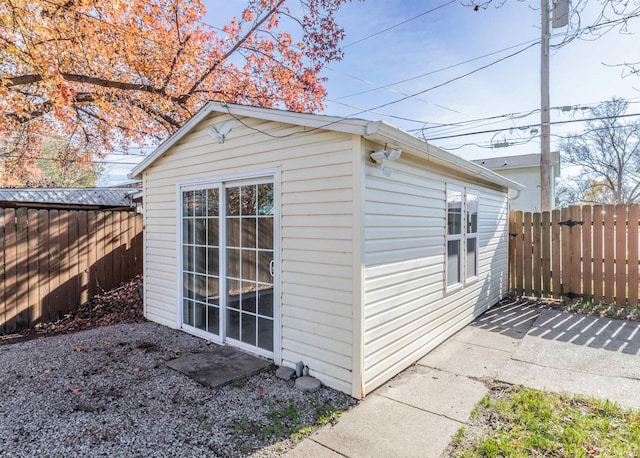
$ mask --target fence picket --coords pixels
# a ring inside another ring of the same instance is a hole
[[[523,221],[524,226],[523,230],[524,234],[523,241],[523,251],[524,273],[524,294],[529,297],[532,293],[532,261],[533,263],[532,254],[532,214],[525,211]]]
[[[638,305],[639,287],[638,275],[639,265],[639,220],[640,218],[638,205],[631,205],[629,209],[628,218],[628,283],[627,281],[629,290],[628,295],[628,299],[629,305],[636,306]]]
[[[523,216],[522,212],[518,211],[515,218],[516,222],[515,252],[516,266],[516,278],[515,276],[516,294],[523,294],[523,274],[524,276],[523,267]]]
[[[542,272],[541,263],[542,262],[541,255],[541,248],[542,250],[541,241],[541,213],[534,213],[532,218],[533,222],[532,238],[533,240],[533,272],[532,270],[533,278],[533,291],[535,296],[540,297],[542,288],[541,285]]]
[[[570,237],[571,229],[567,224],[563,224],[560,229],[561,239],[561,291],[563,296],[567,296],[571,291],[572,282],[571,241]],[[565,223],[570,220],[571,216],[570,208],[563,208],[561,211],[561,222]]]
[[[88,300],[96,290],[93,286],[98,278],[98,266],[102,266],[101,286],[116,285],[141,272],[141,262],[130,269],[126,261],[130,257],[135,260],[137,248],[135,244],[140,238],[141,216],[126,212],[114,212],[114,216],[105,221],[103,216],[104,212],[41,210],[21,208],[15,209],[0,209],[0,332],[13,332],[19,328],[57,319]],[[112,259],[108,276],[104,266],[108,259]],[[110,224],[105,237],[105,229],[99,224]],[[103,237],[98,237],[101,230]]]
[[[540,295],[545,296],[551,294],[551,248],[550,225],[551,223],[550,212],[547,211],[542,213],[541,222],[541,237],[542,251],[541,255],[542,269],[542,285]]]
[[[582,260],[583,286],[583,294],[586,299],[591,299],[592,295],[592,243],[591,239],[593,230],[592,219],[591,206],[584,206],[582,209],[582,219],[583,223],[582,232],[582,247],[583,251]]]
[[[570,297],[580,296],[582,291],[582,275],[581,263],[582,259],[581,242],[581,232],[582,228],[580,210],[580,206],[570,206],[570,224],[574,224],[569,227],[570,231],[571,272],[571,284],[569,289],[570,293]]]
[[[561,219],[561,214],[559,210],[552,210],[552,223],[551,227],[552,235],[552,289],[553,297],[556,298],[560,297],[561,293],[561,243],[560,236],[561,232],[559,223]]]
[[[627,231],[627,221],[626,206],[622,205],[616,205],[615,235],[615,270],[615,295],[616,305],[623,306],[626,304],[626,288],[627,276],[626,267],[627,249],[626,245]]]
[[[593,271],[594,293],[594,301],[602,301],[604,298],[603,292],[604,270],[604,258],[603,253],[604,245],[603,240],[604,208],[597,204],[593,209]]]
[[[606,303],[613,303],[615,280],[614,272],[615,266],[614,261],[615,251],[615,206],[611,205],[606,205],[604,218],[605,224],[603,233],[604,239],[604,272],[605,280],[604,299]]]

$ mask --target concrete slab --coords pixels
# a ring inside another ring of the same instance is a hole
[[[253,375],[270,366],[272,363],[266,359],[254,356],[230,346],[220,346],[209,351],[183,356],[167,362],[167,366],[186,375],[200,383],[211,388],[216,388]]]
[[[515,351],[538,317],[540,309],[519,305],[509,305],[492,309],[479,317],[452,337],[454,340],[507,351]]]
[[[564,367],[563,359],[569,358],[577,365],[571,369],[588,371],[605,375],[612,375],[612,369],[618,375],[640,379],[640,323],[622,320],[615,320],[584,315],[564,313],[556,311],[543,311],[528,335],[522,352],[531,363],[544,362],[545,366]],[[545,353],[532,352],[530,346],[544,344]],[[561,348],[562,352],[557,352]]]
[[[440,457],[462,423],[424,411],[378,395],[374,393],[369,396],[357,407],[341,416],[340,421],[334,426],[324,428],[311,436],[312,440],[341,454],[352,458],[363,457]]]
[[[334,458],[343,457],[343,456],[320,444],[308,438],[302,441],[294,447],[294,448],[283,455],[288,458]]]
[[[640,380],[618,377],[610,377],[589,373],[573,372],[568,370],[541,366],[521,361],[511,360],[505,366],[496,379],[513,384],[518,384],[537,389],[559,392],[575,393],[613,401],[625,407],[640,409]]]
[[[488,391],[483,383],[461,376],[422,366],[413,366],[374,392],[378,395],[407,404],[429,412],[444,416],[463,423],[467,421],[474,406]]]
[[[418,365],[429,367],[468,377],[474,377],[478,378],[487,377],[495,377],[504,364],[508,361],[511,356],[512,352],[490,348],[453,340],[448,340],[417,362]]]

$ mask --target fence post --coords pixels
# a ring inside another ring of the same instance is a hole
[[[516,235],[515,240],[515,254],[516,264],[515,274],[516,295],[522,295],[523,291],[523,215],[521,211],[517,211],[515,217],[515,231]]]

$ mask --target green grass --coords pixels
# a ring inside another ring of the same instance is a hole
[[[463,458],[480,457],[523,457],[538,456],[569,457],[640,457],[640,411],[624,410],[614,403],[575,396],[559,395],[526,388],[499,386],[483,399],[475,408],[468,426],[461,428],[451,444],[452,456]]]

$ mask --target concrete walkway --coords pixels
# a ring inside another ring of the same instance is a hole
[[[440,457],[458,430],[468,419],[473,407],[488,391],[484,381],[495,380],[555,391],[565,391],[608,398],[630,407],[640,407],[640,323],[604,319],[540,309],[524,305],[511,304],[492,309],[456,334],[414,365],[368,396],[360,405],[343,415],[335,426],[324,427],[299,443],[286,457]]]

